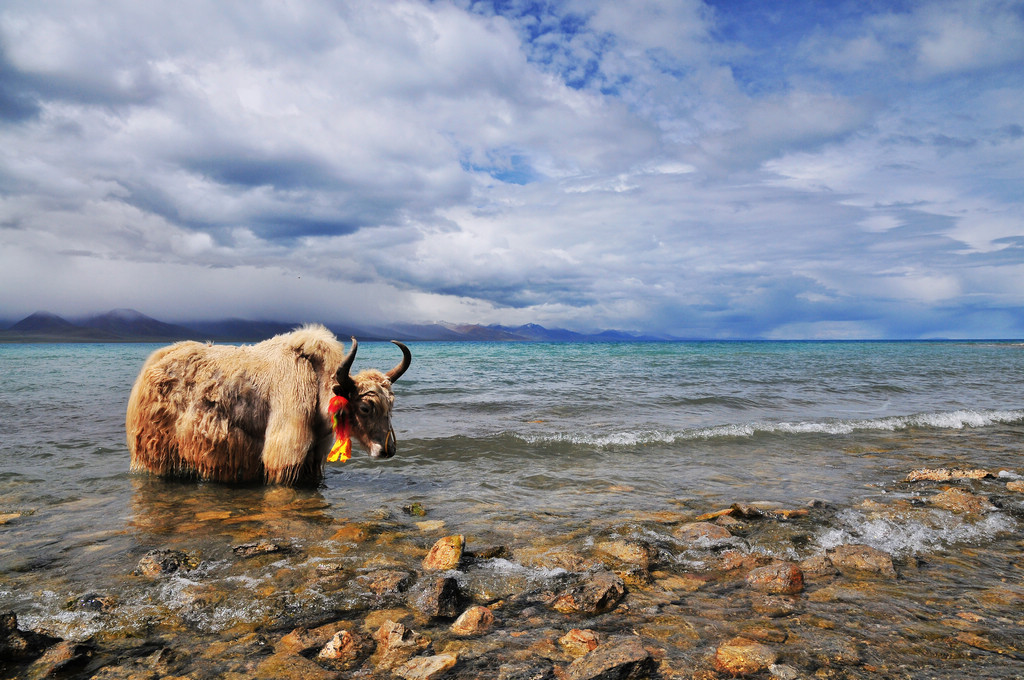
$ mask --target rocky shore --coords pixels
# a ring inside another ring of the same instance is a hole
[[[771,678],[1024,677],[1024,595],[1021,526],[1024,491],[1018,478],[992,470],[914,470],[878,496],[841,510],[820,501],[796,508],[747,501],[719,508],[679,506],[643,516],[624,509],[620,516],[552,532],[543,521],[480,538],[454,532],[419,503],[384,512],[371,521],[324,521],[325,540],[300,541],[265,535],[258,521],[242,522],[226,510],[199,520],[249,528],[231,535],[241,539],[215,558],[176,546],[152,550],[124,567],[124,592],[81,592],[68,600],[68,611],[89,612],[101,625],[85,639],[65,639],[43,626],[29,630],[14,611],[0,615],[0,677],[123,680],[234,678],[323,680],[356,678],[541,680]],[[950,527],[986,530],[986,541],[930,550],[881,549],[876,531],[921,531],[922,527],[940,534]],[[297,502],[281,514],[310,512],[309,501]]]

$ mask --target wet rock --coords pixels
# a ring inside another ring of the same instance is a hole
[[[635,565],[645,569],[649,568],[655,553],[649,545],[633,541],[614,540],[599,543],[595,546],[596,550],[620,562],[631,565]]]
[[[602,567],[601,563],[591,558],[586,557],[575,551],[564,547],[538,547],[531,546],[516,549],[514,553],[515,560],[524,566],[551,570],[558,569],[563,569],[569,572],[580,572]]]
[[[555,597],[550,604],[551,608],[564,614],[576,613],[591,615],[600,614],[611,610],[622,600],[626,593],[624,582],[618,575],[606,570],[601,570],[584,577],[583,581],[567,591]]]
[[[462,613],[451,626],[451,631],[455,634],[461,636],[469,636],[480,635],[488,632],[495,622],[495,618],[493,613],[490,609],[480,606],[473,606]]]
[[[827,554],[822,553],[811,557],[799,563],[800,568],[806,575],[809,574],[817,576],[833,576],[840,573]]]
[[[778,654],[769,646],[741,637],[737,637],[729,640],[719,646],[716,651],[713,661],[714,666],[718,671],[727,673],[734,676],[743,676],[755,674],[768,668],[778,660]]]
[[[295,654],[308,655],[323,648],[338,632],[352,628],[352,623],[348,621],[336,621],[311,629],[300,627],[293,630],[278,641],[274,646],[274,651]]]
[[[426,516],[427,513],[423,506],[418,501],[402,507],[404,513],[411,516],[420,517]]]
[[[0,516],[0,526],[7,524],[21,516],[21,513],[2,513]]]
[[[169,550],[152,550],[141,558],[133,575],[154,576],[173,573],[180,571],[190,571],[198,566],[198,560],[183,551]]]
[[[396,668],[414,656],[422,653],[430,647],[431,640],[408,628],[402,624],[387,620],[374,634],[377,647],[371,659],[376,668],[382,671]]]
[[[107,595],[96,593],[89,593],[76,598],[68,603],[68,608],[72,608],[98,612],[103,611],[110,611],[117,603],[115,598]]]
[[[442,538],[435,543],[424,560],[422,566],[425,571],[442,571],[456,569],[461,561],[466,538],[462,535],[454,535]]]
[[[353,543],[362,543],[366,541],[370,538],[371,534],[370,530],[366,527],[362,525],[353,523],[346,523],[339,527],[332,536],[331,540],[336,542]]]
[[[528,662],[518,662],[514,663],[504,664],[498,668],[498,680],[555,680],[555,675],[553,667],[549,664],[534,663]]]
[[[984,496],[978,495],[956,488],[949,488],[929,499],[932,504],[948,511],[963,514],[980,514],[998,509]]]
[[[1006,487],[1007,491],[1013,492],[1024,493],[1024,480],[1011,480],[1006,483]]]
[[[413,576],[409,572],[396,570],[382,570],[360,577],[361,579],[367,581],[367,586],[370,591],[378,595],[396,594],[407,591],[413,582]]]
[[[750,504],[734,503],[731,507],[731,516],[744,519],[757,519],[763,517],[766,512],[755,506]]]
[[[337,680],[341,676],[338,672],[326,669],[311,660],[299,655],[284,653],[276,653],[261,661],[257,666],[252,676],[256,680]]]
[[[426,520],[424,521],[416,522],[416,525],[419,530],[426,533],[440,531],[445,527],[445,522],[442,520]]]
[[[787,562],[777,562],[770,565],[753,569],[746,577],[747,584],[754,589],[764,593],[780,595],[784,594],[788,595],[797,593],[803,590],[803,573],[797,565]]]
[[[59,639],[30,631],[19,630],[16,613],[10,611],[0,613],[0,661],[7,660],[25,660],[34,658],[42,654],[43,650],[59,641]]]
[[[657,585],[667,591],[678,592],[694,592],[707,585],[710,577],[691,574],[673,574],[665,576],[659,575],[656,581]]]
[[[752,553],[746,553],[736,550],[723,550],[718,557],[719,561],[718,568],[727,571],[742,569],[748,570],[763,566],[771,562],[770,558],[760,554]]]
[[[354,667],[363,659],[370,655],[373,650],[373,640],[345,629],[336,633],[317,653],[316,660],[322,664],[338,670],[348,670]]]
[[[404,680],[433,680],[439,677],[455,666],[458,660],[455,654],[443,653],[438,655],[415,657],[410,659],[393,670],[394,674]]]
[[[693,522],[681,526],[674,532],[674,536],[681,541],[700,547],[715,547],[730,541],[733,537],[730,531],[724,527],[708,522]]]
[[[92,658],[94,650],[91,646],[71,641],[61,641],[49,648],[35,661],[30,665],[26,672],[26,677],[30,680],[56,677],[66,675],[84,667]]]
[[[843,545],[830,549],[826,553],[831,563],[844,574],[854,572],[877,574],[890,578],[896,578],[896,573],[892,558],[889,554],[866,545],[855,544],[851,545]]]
[[[933,469],[920,469],[912,471],[908,474],[904,481],[906,482],[929,481],[946,481],[964,479],[969,479],[976,480],[995,476],[986,470],[980,469],[959,469],[935,468]]]
[[[460,614],[462,597],[460,588],[455,578],[441,576],[426,580],[410,598],[410,603],[415,609],[429,617],[451,618]]]
[[[587,629],[573,629],[558,639],[559,645],[571,656],[575,658],[581,657],[598,647],[600,643],[598,636],[594,631]]]
[[[288,548],[280,543],[264,540],[255,542],[247,543],[233,547],[232,550],[238,556],[247,558],[261,555],[287,552]]]
[[[799,669],[787,664],[773,664],[769,666],[770,677],[774,680],[800,680],[803,676]]]
[[[621,637],[610,639],[590,652],[572,662],[565,671],[565,680],[636,680],[649,677],[656,670],[656,662],[637,637]]]
[[[797,607],[792,598],[761,595],[755,595],[751,600],[751,606],[754,611],[770,618],[779,618],[789,616],[796,612]]]

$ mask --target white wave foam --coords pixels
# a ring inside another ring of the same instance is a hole
[[[629,447],[651,444],[671,444],[679,441],[726,438],[747,438],[762,434],[811,434],[844,435],[859,431],[891,432],[916,427],[943,429],[958,429],[984,427],[998,424],[1011,423],[1024,420],[1024,410],[963,410],[868,419],[785,422],[758,421],[676,431],[643,430],[607,433],[565,433],[531,434],[511,433],[516,437],[531,444],[564,443],[602,448]]]
[[[896,556],[912,555],[936,551],[960,543],[970,543],[990,539],[998,534],[1016,531],[1018,524],[1012,517],[997,513],[993,513],[976,522],[966,522],[955,514],[939,510],[928,510],[910,515],[876,518],[870,518],[855,510],[845,510],[836,517],[842,526],[822,530],[816,538],[815,543],[819,548],[825,550],[845,544],[865,544]]]

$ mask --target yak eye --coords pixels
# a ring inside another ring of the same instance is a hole
[[[371,413],[372,409],[372,405],[365,401],[361,401],[358,406],[358,410],[361,415],[367,415]]]

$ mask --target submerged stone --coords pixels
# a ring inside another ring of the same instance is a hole
[[[707,522],[693,522],[680,527],[673,533],[676,538],[687,543],[696,544],[696,547],[715,547],[731,540],[733,536],[729,530],[724,527]]]
[[[562,613],[578,613],[588,615],[594,615],[604,613],[614,608],[626,594],[625,584],[619,576],[607,570],[601,570],[584,578],[583,582],[554,598],[549,605],[554,609]]]
[[[184,552],[176,550],[152,550],[141,558],[133,574],[138,575],[153,576],[191,570],[198,566],[198,560]]]
[[[431,646],[431,640],[408,628],[402,624],[387,620],[374,634],[374,638],[377,644],[376,650],[371,658],[371,662],[381,671],[394,669],[412,657],[425,651]]]
[[[429,617],[450,618],[457,616],[461,610],[462,595],[457,580],[452,577],[441,576],[426,580],[410,598],[410,604],[419,611]]]
[[[906,482],[929,481],[948,481],[956,479],[970,479],[977,480],[995,476],[988,471],[983,469],[959,469],[939,468],[929,469],[925,468],[911,471],[904,480]]]
[[[741,637],[737,637],[729,640],[719,646],[716,651],[713,662],[716,669],[734,676],[743,676],[752,675],[768,668],[778,660],[778,654],[769,646]]]
[[[889,554],[866,545],[855,544],[851,545],[841,545],[827,551],[827,555],[832,564],[844,574],[854,572],[878,574],[890,578],[896,578],[896,573],[892,558]]]
[[[936,506],[954,513],[969,514],[980,514],[993,511],[997,509],[987,497],[975,494],[956,488],[949,488],[929,499],[932,504]]]
[[[438,655],[415,657],[410,659],[393,670],[394,674],[404,680],[433,680],[441,676],[457,664],[458,658],[455,654],[443,653]]]
[[[797,593],[803,590],[803,573],[797,565],[787,562],[777,562],[770,565],[754,569],[746,576],[746,581],[749,586],[761,592],[778,595],[785,594],[789,595]]]
[[[573,629],[558,639],[559,645],[571,656],[577,658],[586,654],[598,647],[600,643],[598,636],[594,631],[587,629]]]
[[[565,680],[637,680],[649,677],[655,670],[656,664],[652,656],[643,646],[638,637],[619,637],[610,639],[605,643],[572,662],[565,671]]]
[[[262,540],[255,542],[247,543],[236,546],[231,549],[235,554],[246,558],[260,555],[287,552],[288,548],[281,544],[270,541]]]

